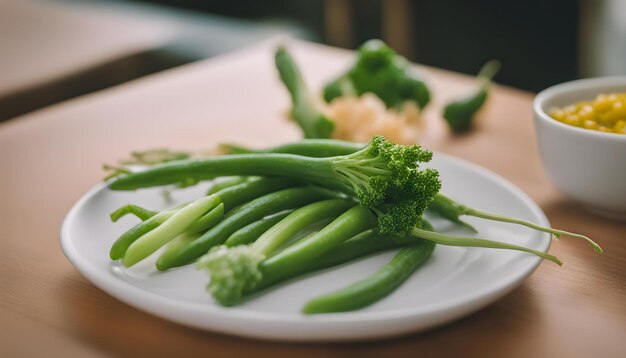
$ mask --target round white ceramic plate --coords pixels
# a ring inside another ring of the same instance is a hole
[[[129,216],[113,224],[109,219],[109,213],[120,206],[130,202],[156,209],[166,208],[176,203],[196,198],[206,191],[206,186],[199,186],[173,192],[169,203],[160,189],[149,189],[132,192],[114,192],[100,184],[84,196],[69,212],[62,227],[61,244],[67,258],[86,278],[99,288],[130,305],[166,319],[197,328],[244,336],[275,340],[330,341],[381,338],[427,329],[460,318],[485,306],[511,291],[535,270],[541,260],[530,254],[503,250],[438,246],[430,260],[393,294],[363,310],[347,313],[307,316],[300,313],[300,309],[310,299],[366,277],[389,260],[395,252],[387,252],[340,267],[319,272],[274,288],[235,308],[224,308],[215,303],[205,289],[209,277],[190,266],[163,273],[154,269],[154,257],[127,271],[109,259],[108,252],[111,245],[120,234],[137,222]],[[440,170],[444,192],[466,204],[488,211],[522,218],[547,226],[547,219],[535,203],[516,187],[502,178],[473,164],[438,153],[431,165]],[[523,227],[467,218],[478,229],[480,238],[503,241],[546,251],[550,245],[549,236]],[[432,220],[437,230],[460,235],[472,235],[441,220]]]

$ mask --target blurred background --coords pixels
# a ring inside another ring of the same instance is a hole
[[[498,59],[504,64],[496,82],[534,92],[554,84],[583,77],[626,74],[626,0],[536,0],[514,1],[484,0],[272,0],[73,0],[0,0],[0,121],[77,96],[120,84],[150,74],[238,49],[277,36],[290,36],[351,49],[371,38],[381,38],[413,62],[474,75],[488,59]]]

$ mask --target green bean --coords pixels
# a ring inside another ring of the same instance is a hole
[[[307,239],[298,242],[264,261],[259,268],[263,274],[264,279],[270,281],[276,281],[281,278],[285,277],[286,273],[291,272],[297,272],[308,266],[310,262],[319,258],[343,242],[364,231],[372,228],[376,226],[376,217],[371,210],[365,208],[357,205],[344,213],[325,227]]]
[[[339,312],[356,310],[370,305],[387,296],[401,285],[430,257],[436,246],[434,242],[421,241],[399,251],[390,262],[381,268],[372,275],[337,291],[317,297],[305,304],[302,313],[313,314]]]
[[[168,210],[162,211],[148,219],[136,225],[122,234],[112,245],[109,255],[112,260],[117,260],[123,258],[129,246],[140,237],[156,228],[172,216],[181,207],[182,207],[188,203],[182,205]]]
[[[220,146],[227,150],[229,154],[273,153],[280,153],[293,154],[312,157],[327,157],[351,154],[363,148],[366,145],[347,141],[332,139],[305,139],[300,141],[269,148],[261,149],[254,149],[233,144],[223,144]]]
[[[215,225],[223,218],[224,212],[224,203],[221,203],[209,211],[192,223],[189,226],[184,232],[191,233],[195,233],[203,231]]]
[[[216,193],[222,201],[224,211],[228,210],[231,211],[235,207],[241,204],[268,193],[296,185],[296,181],[280,178],[257,178],[244,183],[225,188]],[[140,237],[154,229],[164,222],[180,209],[189,203],[185,203],[161,212],[145,221],[138,224],[121,235],[112,246],[110,250],[110,259],[115,260],[123,258],[129,246]],[[209,213],[205,214],[210,216],[218,213]],[[124,207],[117,210],[124,210]]]
[[[225,188],[234,186],[238,184],[244,183],[249,180],[249,177],[240,176],[236,176],[234,177],[229,177],[212,185],[207,192],[206,195],[209,195],[214,194],[220,191]]]
[[[160,257],[157,262],[157,269],[162,270],[189,264],[204,254],[213,246],[223,244],[225,240],[237,230],[270,214],[289,209],[297,208],[306,204],[337,195],[327,190],[315,187],[299,187],[286,189],[262,196],[243,205],[234,212],[193,242],[181,249]]]
[[[293,271],[285,271],[269,276],[264,275],[262,280],[254,290],[246,293],[251,294],[285,280],[299,276],[303,274],[332,267],[346,263],[370,254],[394,248],[402,247],[421,239],[412,238],[408,240],[389,235],[381,235],[375,230],[366,230],[341,244],[335,249],[323,255],[316,260],[310,261]],[[262,271],[272,270],[267,268],[268,262],[263,262],[260,267]],[[270,267],[273,264],[269,262]],[[308,238],[302,239],[307,240]]]
[[[291,179],[281,178],[254,178],[242,183],[225,188],[216,193],[221,199],[224,204],[224,209],[226,213],[233,210],[235,207],[248,202],[253,199],[269,193],[284,189],[293,187],[299,184],[299,182]]]
[[[158,212],[154,211],[132,204],[128,204],[121,207],[110,214],[111,221],[115,222],[124,216],[128,214],[132,214],[139,218],[140,220],[144,221],[158,214]]]
[[[221,203],[219,196],[214,195],[212,196],[204,197],[193,202],[178,211],[163,223],[156,228],[143,235],[129,246],[123,258],[123,263],[125,267],[129,267],[149,256],[166,243],[180,234],[192,224],[196,220]]]
[[[253,242],[266,231],[288,215],[293,211],[289,210],[287,211],[283,211],[266,217],[247,225],[233,233],[225,242],[224,244],[229,247],[248,244]]]

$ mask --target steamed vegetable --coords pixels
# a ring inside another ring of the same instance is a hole
[[[221,199],[221,204],[203,217],[191,224],[189,229],[194,232],[210,227],[216,215],[221,216],[225,212],[241,204],[268,193],[281,189],[290,187],[296,185],[293,180],[282,178],[263,178],[248,181],[240,184],[225,188],[215,193]],[[128,213],[140,214],[140,218],[147,217],[147,219],[133,227],[124,233],[115,241],[110,250],[110,258],[114,260],[121,259],[125,256],[127,250],[130,245],[144,235],[155,229],[160,225],[170,218],[179,210],[184,207],[189,203],[185,203],[173,208],[156,213],[132,204],[127,205],[115,211],[111,215],[112,221],[116,221],[120,217]]]
[[[323,219],[335,217],[355,205],[351,200],[341,199],[330,199],[307,205],[294,211],[267,231],[251,244],[232,247],[222,245],[214,247],[198,261],[197,267],[207,270],[211,278],[208,288],[216,300],[225,305],[233,305],[240,301],[244,291],[254,288],[261,279],[262,275],[258,268],[259,264],[278,249],[281,245],[302,230],[314,223]]]
[[[415,243],[400,250],[390,262],[368,277],[341,289],[315,298],[306,303],[302,311],[306,314],[331,313],[356,310],[370,305],[387,296],[401,285],[426,261],[430,258],[436,246],[435,242],[419,240]],[[419,224],[426,230],[433,231],[432,227],[427,221],[423,221]]]
[[[437,214],[449,220],[454,223],[462,225],[468,228],[476,233],[476,229],[461,219],[461,216],[471,216],[493,221],[498,221],[525,226],[538,231],[549,233],[557,237],[566,236],[577,238],[587,241],[594,249],[598,253],[603,253],[599,245],[586,236],[562,230],[541,226],[521,219],[508,217],[496,214],[486,212],[461,204],[439,192],[434,197],[427,209],[429,212]],[[297,147],[299,151],[308,153],[313,157],[323,157],[327,155],[333,156],[352,147],[356,152],[362,145],[338,140],[318,140],[314,141],[306,140],[302,141],[267,149],[266,151],[278,153],[290,153],[291,148]]]
[[[243,205],[197,239],[178,249],[166,252],[157,260],[157,269],[164,270],[189,264],[205,254],[213,247],[224,243],[228,237],[241,228],[268,215],[289,209],[297,208],[307,204],[334,196],[335,194],[327,190],[314,187],[298,187],[278,191],[255,199]]]
[[[221,144],[220,147],[228,154],[241,154],[264,153],[284,153],[315,157],[325,157],[345,155],[354,153],[366,145],[342,140],[332,139],[304,139],[302,140],[264,149],[255,149],[234,144]]]
[[[344,74],[327,85],[324,90],[324,99],[329,102],[338,97],[360,95],[369,92],[373,93],[383,100],[388,108],[398,108],[406,101],[413,101],[422,109],[430,102],[430,93],[424,82],[412,71],[407,60],[396,53],[381,40],[369,40],[359,48],[357,59],[353,66]]]
[[[449,103],[444,107],[443,116],[453,132],[463,132],[467,131],[471,128],[475,114],[483,105],[487,98],[490,84],[492,79],[499,70],[501,65],[498,61],[493,60],[486,63],[480,71],[477,77],[480,83],[477,91],[473,94],[465,98],[453,101]]]
[[[152,254],[159,248],[183,232],[195,221],[216,207],[221,203],[219,196],[214,195],[201,198],[187,205],[175,213],[163,223],[156,228],[143,235],[129,246],[123,258],[123,262],[124,266],[129,267],[133,265]]]
[[[370,144],[353,154],[323,158],[315,158],[286,154],[260,154],[232,155],[194,160],[186,160],[162,164],[142,172],[127,174],[116,179],[109,184],[110,188],[116,190],[128,190],[175,183],[183,181],[209,179],[221,175],[264,175],[289,177],[338,190],[348,195],[356,197],[361,205],[374,211],[378,218],[378,227],[381,233],[405,233],[415,224],[440,188],[437,170],[420,168],[418,163],[430,161],[432,153],[416,145],[410,146],[395,145],[380,137],[375,137]]]
[[[231,247],[241,245],[249,244],[253,242],[269,229],[283,219],[293,211],[291,210],[287,210],[263,218],[245,226],[235,232],[225,241],[224,245]]]
[[[333,122],[326,117],[316,105],[306,85],[298,68],[291,56],[284,47],[279,47],[276,52],[275,57],[276,68],[278,69],[281,79],[287,88],[291,96],[292,102],[292,108],[291,113],[292,117],[299,125],[303,130],[305,138],[329,138],[334,128]]]

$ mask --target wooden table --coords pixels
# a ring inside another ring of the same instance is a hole
[[[232,140],[253,145],[269,145],[298,138],[298,131],[282,118],[289,101],[273,70],[271,48],[266,45],[199,63],[189,65],[50,107],[0,125],[0,187],[2,191],[0,255],[0,356],[41,355],[95,356],[122,355],[289,356],[299,357],[404,355],[502,357],[626,356],[626,224],[589,215],[584,209],[560,195],[548,181],[540,165],[531,122],[532,94],[497,85],[477,130],[466,136],[452,137],[437,117],[442,101],[472,88],[471,78],[434,69],[425,69],[436,98],[426,113],[427,129],[421,140],[426,146],[473,161],[509,179],[537,201],[555,226],[590,235],[603,245],[606,254],[601,258],[582,242],[567,240],[553,244],[552,251],[567,263],[561,268],[546,262],[517,290],[487,308],[461,320],[424,333],[385,341],[342,344],[286,344],[248,340],[189,329],[154,317],[123,304],[90,284],[64,258],[57,240],[62,219],[74,202],[103,176],[100,163],[117,161],[131,150],[163,146],[199,150],[217,141]],[[292,43],[292,48],[313,88],[318,88],[329,75],[342,69],[351,59],[348,52],[304,43]],[[229,78],[236,71],[250,74],[246,83]],[[256,84],[276,87],[274,91],[255,91]],[[265,103],[252,117],[249,109]]]

